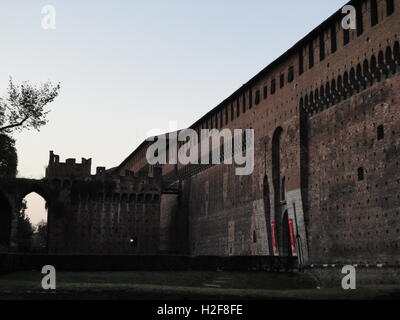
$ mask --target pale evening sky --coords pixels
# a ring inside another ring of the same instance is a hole
[[[2,0],[0,4],[0,29],[1,49],[0,96],[5,94],[10,75],[17,82],[28,80],[35,83],[51,80],[62,84],[60,95],[52,105],[48,123],[40,132],[30,131],[16,134],[19,162],[19,177],[43,178],[49,150],[54,150],[62,158],[93,158],[93,169],[97,166],[116,166],[144,140],[148,131],[157,128],[168,132],[168,121],[177,121],[180,128],[189,126],[289,48],[325,19],[345,4],[347,0],[272,1],[268,0],[207,0],[197,1],[172,0],[166,1],[82,0]],[[29,198],[29,216],[34,224],[46,218],[41,198],[32,194]],[[56,10],[56,30],[44,30],[41,26],[43,5],[53,5]]]

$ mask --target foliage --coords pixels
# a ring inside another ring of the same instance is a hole
[[[54,86],[49,82],[45,83],[38,87],[33,85],[26,81],[19,85],[15,85],[12,80],[10,77],[7,98],[0,100],[0,133],[10,133],[15,130],[30,129],[32,128],[37,130],[48,122],[46,118],[49,111],[45,110],[46,105],[54,101],[54,100],[58,95],[60,88],[60,83]]]
[[[34,228],[31,223],[29,217],[27,217],[26,213],[27,205],[25,200],[23,200],[21,207],[21,209],[18,215],[17,238],[17,242],[18,248],[20,252],[29,252],[31,249],[33,240]]]
[[[17,154],[15,147],[15,140],[7,135],[0,133],[0,176],[10,176],[15,177],[17,173],[17,165],[18,161]]]
[[[33,245],[36,250],[42,250],[47,248],[47,223],[43,220],[37,224],[36,229],[33,236]]]

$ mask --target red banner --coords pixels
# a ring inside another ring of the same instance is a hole
[[[271,224],[271,231],[272,243],[274,255],[279,255],[279,252],[277,244],[276,233],[276,226],[275,221],[272,221]]]
[[[293,219],[289,219],[289,226],[290,238],[291,250],[293,255],[297,255],[296,245],[295,243],[294,228]]]

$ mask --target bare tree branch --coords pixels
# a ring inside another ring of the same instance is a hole
[[[60,88],[60,83],[54,86],[49,82],[43,84],[39,87],[34,86],[28,82],[24,82],[18,86],[14,84],[10,77],[8,92],[6,98],[0,100],[0,133],[9,133],[14,130],[33,129],[39,130],[39,128],[47,123],[46,117],[49,112],[45,110],[46,105],[51,104],[58,95]]]

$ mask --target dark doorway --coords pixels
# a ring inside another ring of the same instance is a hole
[[[282,221],[282,249],[281,247],[282,252],[281,256],[292,256],[291,246],[290,233],[289,222],[288,215],[288,211],[285,211]]]
[[[282,213],[281,194],[281,181],[282,177],[281,170],[281,140],[283,129],[279,126],[275,131],[272,142],[272,175],[274,191],[274,221],[276,224],[276,240],[278,244],[278,248],[282,238],[282,230],[280,221]]]
[[[8,250],[10,243],[11,230],[12,210],[11,206],[8,200],[5,195],[1,192],[0,193],[0,252],[4,252]]]
[[[269,250],[268,254],[272,256],[274,255],[273,248],[272,240],[271,215],[271,211],[270,192],[268,176],[266,175],[265,174],[263,181],[263,191],[264,209],[266,224],[267,235]]]

